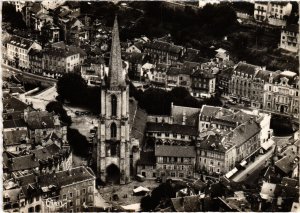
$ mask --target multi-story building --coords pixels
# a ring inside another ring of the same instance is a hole
[[[30,67],[31,72],[41,74],[43,71],[42,62],[43,54],[41,50],[31,49],[28,54],[29,55],[29,59]]]
[[[279,113],[292,115],[298,118],[299,110],[299,77],[296,73],[289,71],[285,71],[280,73],[278,72],[271,74],[269,82],[265,82],[264,89],[264,101],[263,108],[267,110],[273,111]]]
[[[229,89],[230,97],[240,102],[246,103],[250,105],[251,103],[252,94],[251,94],[253,78],[254,78],[258,71],[262,69],[258,66],[253,65],[242,62],[239,62],[234,68],[232,77],[229,82]]]
[[[64,73],[73,72],[77,66],[79,71],[80,69],[80,53],[68,48],[63,49],[61,48],[49,48],[44,50],[43,51],[43,57],[42,61],[43,65],[43,69],[52,72],[57,72]]]
[[[262,109],[263,107],[264,98],[264,94],[262,91],[264,90],[264,86],[266,82],[269,82],[269,79],[273,72],[262,69],[264,70],[259,70],[254,77],[252,81],[251,89],[250,94],[251,106],[256,108],[258,109]]]
[[[197,97],[208,97],[214,96],[215,92],[216,83],[216,79],[215,75],[212,74],[205,70],[195,70],[191,76],[192,85],[191,83],[191,92],[192,96]]]
[[[50,192],[43,200],[43,206],[45,212],[55,212],[59,211],[70,212],[80,212],[85,211],[85,207],[94,207],[94,194],[96,190],[95,183],[95,176],[91,169],[81,166],[65,171],[58,172],[47,175],[40,176],[38,179],[38,183],[42,188],[47,189],[51,191],[54,190],[57,192],[55,196],[52,197]],[[56,205],[58,201],[62,205]]]
[[[149,42],[144,44],[144,53],[149,53],[154,60],[157,60],[158,63],[160,63],[175,64],[178,60],[179,58],[183,56],[185,49],[181,46],[175,45],[167,42],[161,41],[155,40],[157,41]]]
[[[7,151],[18,154],[21,151],[29,149],[31,146],[31,144],[28,135],[27,127],[22,125],[13,127],[14,126],[8,126],[8,122],[4,122],[6,123],[5,126],[6,128],[3,129],[3,146],[5,151]]]
[[[3,196],[4,205],[3,207],[5,212],[19,212],[23,213],[28,212],[81,212],[86,210],[86,208],[94,206],[95,180],[95,176],[91,169],[81,166],[82,167],[71,168],[66,171],[59,171],[44,175],[38,175],[34,174],[24,175],[20,177],[14,178],[17,184],[14,189],[8,189],[4,191]]]
[[[190,146],[160,145],[155,146],[156,168],[156,176],[159,177],[183,178],[187,178],[195,176],[194,175],[195,164],[196,158],[196,151],[195,146]]]
[[[281,37],[280,44],[280,48],[284,49],[288,51],[298,53],[299,49],[299,26],[297,25],[288,25],[281,30]]]
[[[34,111],[28,112],[26,109],[24,112],[24,119],[27,124],[29,132],[29,136],[31,139],[33,143],[39,143],[48,135],[53,132],[55,132],[63,141],[67,141],[66,140],[67,129],[66,126],[62,126],[58,118],[58,116],[52,114],[46,111]]]
[[[233,68],[228,68],[223,70],[222,70],[218,73],[217,77],[217,81],[218,89],[221,93],[222,95],[227,96],[229,95],[229,83],[233,74]]]
[[[56,24],[50,23],[46,23],[41,29],[41,34],[46,38],[47,42],[53,43],[61,41],[60,40],[60,28],[55,25]]]
[[[197,150],[197,158],[196,167],[199,172],[206,172],[211,175],[214,174],[222,174],[226,173],[235,167],[236,163],[246,160],[257,152],[260,148],[260,134],[261,128],[255,117],[239,111],[237,113],[221,108],[219,110],[215,107],[203,106],[200,115],[199,127],[201,130],[199,142],[196,144]]]
[[[290,15],[292,10],[292,4],[289,2],[279,2],[271,1],[269,2],[257,1],[255,2],[254,11],[254,16],[255,20],[259,22],[263,22],[276,26],[285,26],[286,22],[285,17]]]
[[[197,127],[186,125],[179,124],[159,123],[148,122],[147,125],[146,136],[150,137],[154,137],[156,140],[156,145],[189,145],[193,139],[194,141],[198,135],[198,131]]]
[[[12,36],[7,44],[7,58],[9,63],[21,68],[30,68],[29,56],[28,54],[31,49],[35,49],[40,50],[42,49],[41,45],[36,42],[32,40],[23,38],[18,36]]]
[[[186,69],[183,67],[170,67],[166,74],[167,74],[167,86],[171,88],[176,87],[184,87],[188,89],[190,88],[191,84],[191,75],[193,70]]]

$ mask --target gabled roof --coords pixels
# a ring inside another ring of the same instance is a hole
[[[10,120],[4,120],[3,122],[3,126],[4,130],[6,128],[12,128],[25,127],[27,126],[24,120],[25,119],[12,119]]]
[[[3,134],[3,141],[5,146],[17,145],[22,143],[23,141],[27,142],[26,140],[28,136],[28,134],[27,129],[23,130],[9,131],[4,131]]]
[[[10,44],[18,47],[23,49],[27,49],[27,50],[31,47],[34,42],[33,40],[28,39],[13,35],[8,42]]]
[[[31,111],[33,112],[29,112],[28,115],[27,122],[29,129],[35,130],[36,129],[43,129],[54,128],[54,118],[52,114],[46,111]]]
[[[206,79],[211,79],[215,78],[215,75],[214,75],[206,70],[195,70],[192,75],[192,77],[196,77],[200,78],[199,77],[203,79],[205,78]]]
[[[148,122],[147,125],[147,132],[161,132],[177,134],[186,135],[195,136],[198,134],[198,130],[197,127],[190,126],[177,124],[160,123],[156,123]]]
[[[255,78],[259,78],[260,79],[265,81],[263,82],[269,82],[269,78],[270,78],[273,72],[265,70],[259,70],[256,75]]]
[[[141,142],[143,141],[145,131],[146,127],[147,117],[147,113],[143,110],[140,108],[138,106],[135,114],[133,123],[131,127],[131,137],[137,139]]]
[[[234,70],[237,72],[243,73],[245,74],[252,75],[252,77],[254,77],[256,73],[260,68],[260,67],[255,65],[244,63],[246,62],[239,62],[235,68]]]
[[[63,187],[67,185],[74,184],[81,182],[95,179],[95,177],[92,171],[85,167],[82,166],[78,167],[69,169],[71,170],[66,171],[62,171],[45,175],[40,176],[39,179],[39,183],[41,187],[46,187],[50,185],[54,185],[58,187]]]
[[[176,212],[198,212],[201,210],[200,207],[201,203],[200,202],[200,196],[198,195],[194,195],[192,196],[188,196],[175,198],[171,198],[172,203],[173,207]]]
[[[156,40],[156,41],[145,43],[144,46],[145,47],[153,49],[161,50],[162,51],[174,53],[179,54],[182,49],[183,51],[183,47],[181,46],[175,45],[167,42],[161,41]]]
[[[197,126],[199,114],[200,112],[200,108],[195,108],[180,106],[173,105],[171,112],[171,116],[173,119],[173,124],[182,124],[183,120],[184,115],[185,117],[185,125],[192,126]]]
[[[21,111],[23,112],[28,106],[27,104],[14,97],[9,94],[4,94],[3,97],[3,109],[6,110],[13,109],[15,111]]]
[[[295,169],[298,163],[298,162],[295,161],[296,157],[297,157],[297,153],[291,150],[287,152],[285,152],[285,156],[280,159],[279,160],[275,162],[275,167],[276,167],[280,170],[286,174],[290,173],[293,169]],[[299,158],[298,159],[299,161]]]
[[[162,145],[156,145],[155,148],[155,156],[159,156],[161,157],[165,156],[174,157],[196,157],[196,150],[194,146],[180,146]]]

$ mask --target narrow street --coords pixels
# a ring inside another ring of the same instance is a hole
[[[235,182],[240,182],[247,178],[247,174],[250,174],[254,172],[262,166],[263,166],[266,161],[267,160],[271,157],[274,151],[275,147],[276,146],[272,146],[272,148],[266,153],[257,157],[256,158],[254,162],[249,162],[246,167],[245,170],[241,170],[236,176],[234,176],[232,180]]]

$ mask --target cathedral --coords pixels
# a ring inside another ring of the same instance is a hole
[[[98,138],[96,146],[97,153],[95,158],[97,170],[96,173],[101,180],[108,183],[126,184],[130,182],[130,177],[134,175],[136,170],[136,166],[140,153],[140,144],[142,141],[144,133],[146,121],[146,113],[139,109],[135,100],[129,98],[129,86],[126,80],[126,73],[123,69],[121,55],[121,51],[117,18],[116,16],[114,23],[112,34],[112,38],[111,51],[109,65],[109,71],[107,79],[103,82],[101,92],[101,113],[98,126]]]

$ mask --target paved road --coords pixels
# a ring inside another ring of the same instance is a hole
[[[247,174],[250,174],[254,172],[255,170],[260,169],[260,167],[264,165],[265,161],[269,159],[272,155],[274,151],[275,146],[273,146],[268,152],[263,155],[258,156],[255,160],[256,161],[249,164],[248,165],[245,170],[241,170],[241,172],[235,176],[232,180],[235,182],[240,182],[247,178]]]
[[[30,73],[26,72],[24,72],[16,68],[9,66],[5,64],[3,64],[1,65],[2,69],[3,72],[7,72],[7,69],[11,70],[9,71],[14,71],[15,73],[19,73],[23,75],[23,76],[28,78],[28,77],[33,79],[36,80],[43,81],[51,83],[56,83],[57,81],[57,79],[55,79],[43,76]]]

